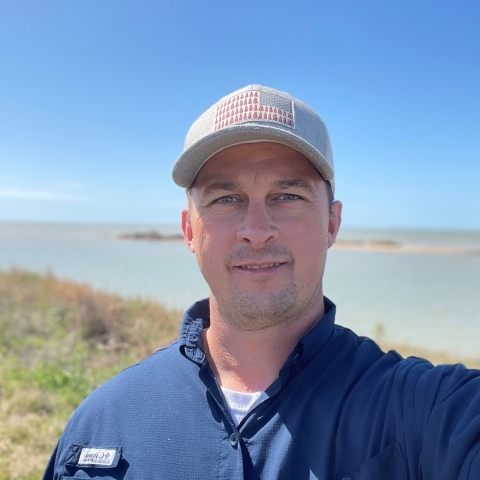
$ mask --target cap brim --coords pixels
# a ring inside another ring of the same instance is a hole
[[[244,143],[253,143],[263,141],[269,141],[284,144],[298,151],[313,163],[324,179],[330,183],[333,190],[333,169],[317,149],[301,138],[295,135],[294,131],[289,131],[266,124],[243,123],[214,132],[195,143],[185,150],[175,163],[172,174],[173,179],[177,185],[186,188],[190,187],[202,166],[214,155],[225,148]]]

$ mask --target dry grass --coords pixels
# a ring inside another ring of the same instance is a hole
[[[97,386],[127,366],[142,359],[177,337],[182,312],[167,310],[158,303],[127,299],[93,290],[90,286],[57,279],[52,275],[41,276],[18,270],[0,273],[0,480],[13,479],[36,479],[40,478],[49,456],[68,418],[79,403]]]
[[[395,350],[404,357],[413,356],[428,359],[433,365],[462,363],[469,368],[480,369],[480,357],[476,358],[462,357],[461,358],[451,355],[446,352],[426,350],[417,348],[407,345],[394,345],[380,341],[376,341],[384,351]]]

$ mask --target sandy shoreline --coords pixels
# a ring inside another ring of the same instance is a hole
[[[370,242],[354,241],[346,241],[338,240],[331,248],[335,250],[362,251],[374,252],[395,253],[420,254],[445,255],[480,255],[480,249],[473,249],[457,247],[430,245],[411,245],[387,241],[374,241]]]

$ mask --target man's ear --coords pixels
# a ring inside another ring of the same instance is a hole
[[[194,241],[193,237],[193,233],[191,225],[189,212],[188,209],[182,209],[182,229],[184,237],[185,242],[192,253],[195,253]]]
[[[335,201],[332,206],[332,214],[330,215],[328,227],[328,249],[334,244],[340,227],[341,221],[342,203],[338,201]]]

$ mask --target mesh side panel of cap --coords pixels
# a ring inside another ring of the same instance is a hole
[[[202,138],[212,132],[212,125],[215,113],[215,105],[200,116],[194,123],[189,130],[186,138],[184,148],[185,150]]]
[[[333,158],[328,134],[323,120],[310,108],[301,102],[297,102],[297,108],[295,109],[296,117],[296,134],[304,139],[321,153],[332,167],[333,169]]]

